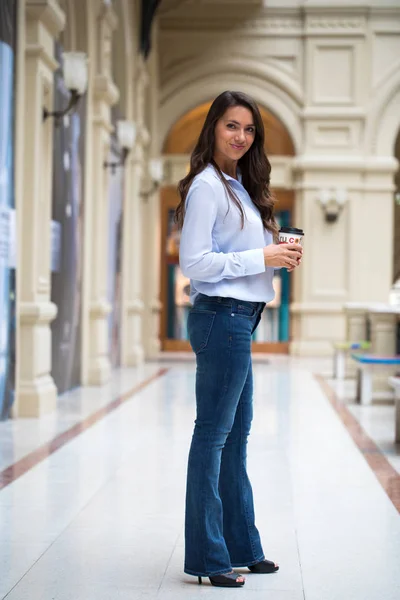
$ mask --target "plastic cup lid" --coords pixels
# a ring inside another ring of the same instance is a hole
[[[281,227],[279,233],[285,233],[292,234],[300,236],[304,236],[304,234],[303,230],[297,228],[291,227]]]

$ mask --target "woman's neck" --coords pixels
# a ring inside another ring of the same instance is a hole
[[[214,156],[213,159],[214,161],[223,172],[231,177],[237,179],[237,167],[238,161],[233,161],[223,157]]]

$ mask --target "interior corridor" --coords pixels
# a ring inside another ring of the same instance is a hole
[[[258,359],[255,363],[255,414],[249,444],[249,469],[254,491],[257,520],[266,556],[280,564],[280,571],[272,575],[255,575],[248,572],[245,587],[240,590],[213,589],[206,578],[200,587],[196,578],[183,574],[183,529],[186,462],[194,421],[194,386],[195,366],[193,360],[149,363],[137,369],[115,371],[112,381],[101,389],[79,389],[60,397],[57,412],[39,419],[11,420],[2,424],[0,467],[0,597],[9,600],[171,600],[204,598],[209,596],[280,600],[397,600],[400,596],[400,523],[394,495],[391,500],[365,458],[374,453],[387,462],[392,489],[399,494],[399,475],[368,436],[371,446],[361,453],[348,426],[353,417],[347,412],[347,427],[326,393],[328,386],[314,374],[329,371],[330,362],[273,355],[268,362]],[[390,416],[385,406],[385,420],[390,428]],[[390,454],[397,454],[394,443]]]

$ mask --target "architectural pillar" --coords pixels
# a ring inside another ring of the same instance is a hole
[[[128,157],[125,173],[126,172],[124,216],[124,244],[123,277],[124,301],[122,364],[126,366],[136,366],[142,363],[144,359],[144,351],[142,341],[142,325],[144,306],[142,295],[142,285],[143,270],[142,266],[143,224],[142,200],[140,196],[144,165],[144,158],[143,145],[146,141],[146,134],[142,126],[140,127],[135,148]]]
[[[54,57],[54,42],[65,23],[65,17],[56,0],[26,0],[26,42],[25,55],[23,164],[25,184],[20,196],[19,217],[20,242],[19,249],[19,336],[18,403],[17,416],[36,417],[53,410],[56,404],[57,390],[51,375],[51,333],[50,324],[56,315],[57,308],[51,301],[51,268],[50,264],[51,244],[51,204],[54,121],[50,118],[43,122],[43,109],[53,110],[53,74],[58,65]]]
[[[124,189],[122,251],[122,304],[121,327],[121,365],[126,366],[137,366],[144,361],[144,352],[142,340],[143,299],[142,266],[142,230],[143,226],[142,201],[140,195],[145,159],[144,148],[148,142],[148,132],[144,125],[145,98],[139,102],[139,97],[142,96],[147,85],[147,75],[146,70],[136,51],[139,45],[138,37],[139,7],[137,2],[117,4],[119,18],[132,25],[123,31],[124,41],[116,40],[114,63],[114,71],[121,96],[119,106],[122,118],[134,121],[137,127],[137,135],[135,145],[128,155],[124,169]]]
[[[92,183],[91,196],[86,217],[90,222],[91,250],[90,272],[89,331],[88,364],[87,385],[101,385],[110,378],[111,368],[108,350],[108,316],[112,308],[107,299],[108,232],[108,190],[109,172],[103,165],[108,159],[110,144],[110,136],[113,130],[111,122],[111,106],[117,102],[119,96],[118,91],[112,79],[112,33],[117,25],[117,19],[111,5],[101,3],[98,15],[96,36],[98,41],[96,62],[94,66],[93,93],[92,152]]]
[[[161,346],[160,341],[160,320],[161,304],[159,296],[160,292],[160,244],[161,232],[160,199],[159,188],[155,188],[154,192],[145,196],[143,208],[143,229],[144,233],[143,260],[144,269],[143,276],[144,311],[143,320],[143,341],[146,358],[155,358],[159,354]],[[148,60],[151,85],[148,95],[149,104],[147,109],[150,134],[150,141],[147,156],[147,163],[152,158],[158,158],[159,146],[159,128],[158,123],[159,101],[158,55],[157,22],[153,25],[152,40],[152,52]],[[152,183],[147,167],[143,180],[144,191],[151,189]]]

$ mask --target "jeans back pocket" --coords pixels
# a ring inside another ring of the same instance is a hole
[[[190,343],[193,351],[197,354],[206,348],[210,336],[216,313],[216,311],[207,310],[203,310],[192,308],[189,313],[187,325]]]

